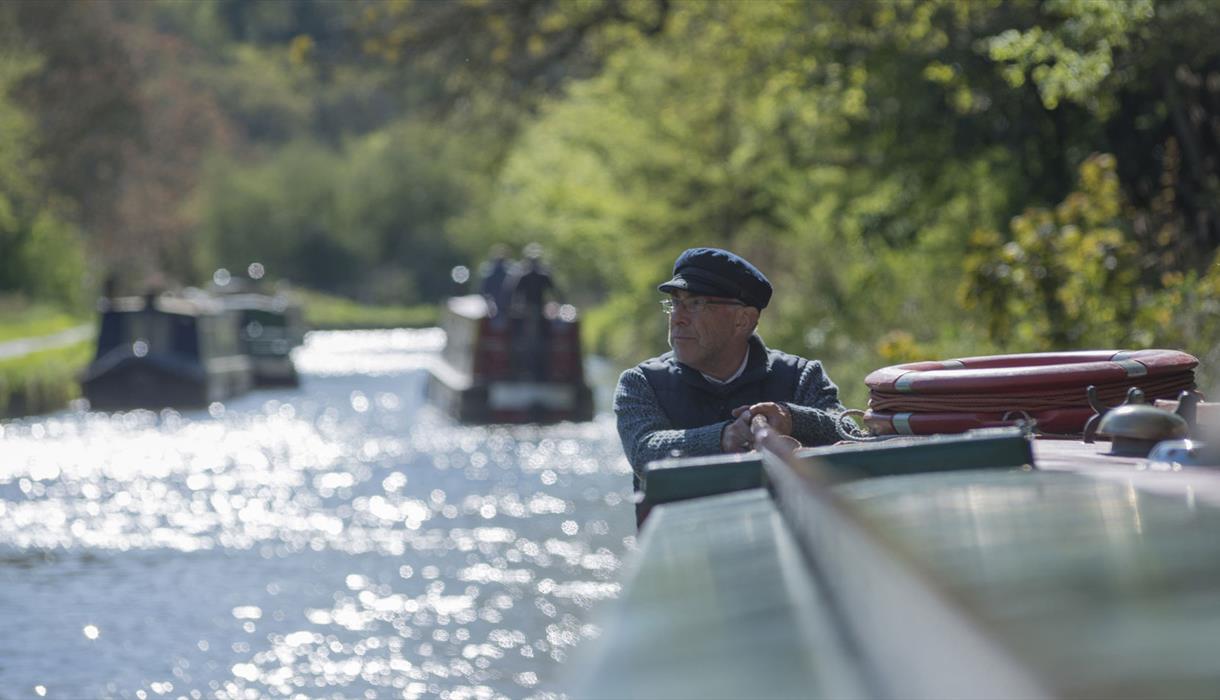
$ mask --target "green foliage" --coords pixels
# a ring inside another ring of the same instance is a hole
[[[225,61],[199,68],[228,116],[242,125],[246,137],[257,143],[271,145],[308,135],[315,104],[312,74],[304,67],[294,62],[288,48],[263,48],[247,45],[238,45],[225,52]]]
[[[87,284],[89,279],[84,244],[77,229],[48,210],[42,210],[16,230],[9,230],[22,242],[0,267],[6,279],[0,280],[0,289],[19,291],[33,298],[53,302],[66,309],[79,310],[84,309],[90,296]]]
[[[1130,47],[1134,33],[1156,16],[1153,0],[1109,0],[1105,2],[1086,0],[1052,0],[1039,6],[1038,11],[1044,14],[1044,23],[1023,30],[1012,28],[983,41],[992,59],[1005,65],[1001,72],[1014,87],[1021,87],[1028,77],[1036,84],[1046,108],[1055,109],[1064,98],[1088,105],[1096,111],[1107,112],[1115,108],[1114,94],[1102,91],[1103,84],[1115,71],[1115,53]]]
[[[86,316],[66,313],[62,309],[43,303],[31,303],[21,297],[13,296],[0,296],[0,342],[31,337],[48,335],[75,327],[86,322]]]
[[[729,246],[757,262],[775,282],[778,295],[763,317],[762,333],[774,345],[826,359],[851,402],[863,402],[857,379],[876,366],[916,359],[1021,350],[1166,342],[1174,336],[1152,319],[1168,293],[1152,270],[1186,260],[1167,256],[1173,235],[1143,233],[1154,220],[1161,231],[1181,229],[1169,221],[1186,177],[1205,185],[1215,179],[1215,160],[1202,168],[1212,180],[1186,170],[1180,128],[1148,113],[1139,127],[1111,106],[1137,98],[1166,56],[1149,38],[1188,15],[1203,25],[1213,22],[1200,6],[1073,2],[962,3],[949,0],[897,3],[881,0],[855,3],[683,3],[671,8],[665,31],[611,51],[601,72],[546,103],[507,156],[485,208],[470,211],[453,227],[470,249],[476,240],[543,241],[558,265],[562,283],[580,301],[606,300],[585,315],[591,346],[627,362],[664,349],[663,319],[653,312],[655,289],[678,250],[693,245]],[[1157,210],[1138,197],[1142,174],[1125,165],[1130,141],[1153,124],[1171,126]],[[1179,283],[1201,294],[1211,278],[1198,271]],[[1201,30],[1191,45],[1209,55]],[[1200,125],[1193,142],[1210,133]],[[1220,154],[1209,140],[1205,152]]]
[[[302,302],[307,327],[314,330],[389,328],[419,328],[436,326],[439,316],[439,305],[434,304],[414,306],[376,306],[358,303],[352,300],[311,290],[295,289],[292,294]]]
[[[1120,190],[1113,156],[1097,154],[1080,165],[1080,187],[1054,209],[1032,208],[1012,220],[1007,238],[992,230],[977,230],[971,238],[971,250],[966,260],[966,277],[959,294],[966,308],[981,307],[988,311],[991,336],[1003,346],[1024,350],[1127,346],[1134,342],[1132,322],[1136,310],[1132,291],[1138,283],[1138,250],[1123,227],[1127,207]]]
[[[1151,346],[1181,348],[1197,356],[1202,361],[1197,371],[1198,384],[1210,400],[1215,401],[1220,394],[1220,328],[1220,259],[1213,258],[1203,274],[1195,272],[1165,274],[1159,289],[1139,288],[1134,304],[1135,314],[1133,345],[1144,347]]]
[[[68,308],[81,308],[87,291],[82,283],[86,276],[84,245],[77,229],[62,217],[59,199],[47,191],[40,178],[43,173],[42,163],[35,157],[33,146],[35,128],[31,116],[18,106],[10,95],[14,86],[37,68],[37,60],[30,55],[10,50],[0,51],[0,292],[20,292],[31,297],[54,302]]]
[[[449,269],[461,259],[444,236],[444,225],[465,203],[458,160],[441,142],[435,129],[401,124],[349,142],[340,151],[312,143],[294,142],[253,166],[230,161],[215,162],[201,197],[202,224],[218,265],[242,270],[250,261],[261,261],[274,276],[287,278],[380,304],[434,302],[450,291]]]
[[[0,360],[0,417],[26,415],[43,413],[62,408],[71,400],[79,396],[80,390],[77,378],[92,358],[94,347],[93,342],[83,342],[62,348],[37,352],[14,359]]]
[[[656,289],[677,253],[691,245],[718,245],[737,249],[769,273],[779,292],[763,319],[762,333],[773,345],[852,365],[851,373],[868,371],[855,361],[876,362],[870,346],[889,331],[911,333],[930,351],[975,345],[984,333],[949,305],[962,249],[955,232],[1000,215],[1006,205],[1002,152],[988,149],[953,164],[912,157],[909,165],[867,156],[879,136],[862,136],[866,143],[847,148],[850,120],[870,118],[858,100],[869,79],[900,82],[910,78],[830,66],[814,67],[821,85],[811,86],[808,66],[819,66],[815,56],[795,53],[793,37],[816,37],[823,16],[804,16],[778,3],[683,4],[674,11],[672,36],[613,56],[601,77],[572,86],[565,98],[548,105],[508,159],[486,210],[471,213],[458,227],[468,235],[508,241],[542,240],[560,266],[561,287],[608,301],[586,315],[586,330],[593,348],[625,360],[664,350],[664,319],[655,309]],[[934,132],[921,145],[933,147],[941,137]],[[896,134],[884,136],[895,147]]]
[[[366,286],[356,291],[359,297],[382,303],[407,304],[437,301],[453,289],[449,270],[463,259],[445,235],[448,221],[469,205],[465,181],[469,156],[446,141],[444,131],[424,124],[399,123],[347,144],[344,150],[345,167],[336,175],[336,218],[345,238],[361,238],[369,255]]]
[[[29,116],[35,130],[24,139],[24,151],[38,158],[38,183],[73,206],[72,219],[92,235],[113,234],[119,227],[126,182],[121,176],[133,157],[148,148],[140,137],[147,126],[141,109],[140,74],[123,39],[123,29],[114,21],[111,3],[4,3],[0,10],[0,26],[14,38],[4,43],[34,61],[34,67],[6,88],[6,92]]]
[[[655,34],[663,30],[669,14],[669,0],[542,0],[538,2],[489,2],[485,0],[454,0],[442,3],[423,0],[364,0],[355,27],[361,39],[361,50],[391,65],[404,65],[411,75],[436,80],[435,91],[447,97],[490,92],[502,97],[525,99],[554,89],[570,77],[588,75],[608,51],[630,37]]]
[[[450,267],[477,262],[493,243],[543,242],[564,294],[582,307],[591,348],[624,363],[664,350],[664,317],[655,311],[656,289],[679,250],[694,245],[729,246],[760,264],[777,287],[761,329],[769,344],[825,359],[851,403],[863,403],[859,379],[876,366],[921,358],[1096,345],[1179,345],[1206,355],[1215,346],[1216,254],[1220,241],[1220,19],[1210,0],[901,0],[782,2],[629,0],[272,2],[0,3],[0,38],[16,48],[0,56],[0,79],[25,91],[0,99],[0,286],[52,297],[86,275],[72,257],[44,278],[27,274],[57,249],[80,250],[79,231],[111,266],[136,258],[183,277],[216,264],[239,270],[257,259],[275,276],[378,304],[428,304],[451,292]],[[96,55],[98,82],[79,57]]]
[[[251,262],[260,261],[273,276],[309,281],[322,287],[342,285],[355,279],[363,265],[360,241],[331,234],[336,229],[333,175],[340,166],[339,158],[329,149],[309,143],[293,143],[264,162],[248,168],[230,161],[215,162],[205,181],[202,208],[202,227],[211,244],[217,266],[243,270]]]

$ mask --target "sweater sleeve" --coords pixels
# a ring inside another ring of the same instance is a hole
[[[841,439],[837,426],[842,413],[847,409],[839,402],[837,386],[830,380],[819,361],[809,360],[801,374],[793,401],[787,404],[791,412],[793,425],[792,435],[806,446],[816,446],[832,444]]]
[[[634,367],[621,374],[614,396],[614,407],[619,435],[626,455],[638,478],[642,475],[644,466],[650,461],[677,456],[701,456],[721,453],[720,437],[729,420],[691,429],[675,429],[661,408],[652,387],[640,369]]]

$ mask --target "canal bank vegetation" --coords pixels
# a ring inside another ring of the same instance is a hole
[[[93,356],[92,342],[75,342],[60,347],[41,349],[14,357],[0,357],[0,418],[47,412],[62,408],[80,395],[78,376]],[[0,293],[0,343],[50,336],[92,322],[91,317],[80,310],[66,310],[61,306],[47,302],[30,302],[20,295]]]
[[[436,326],[439,315],[439,306],[432,304],[409,306],[379,305],[362,304],[349,299],[311,290],[295,289],[292,293],[302,304],[306,326],[310,330],[385,329],[390,328],[420,328]]]
[[[49,335],[88,323],[92,320],[89,316],[78,311],[68,311],[58,306],[44,302],[30,303],[20,296],[0,294],[0,342],[33,337]]]
[[[63,347],[38,351],[15,358],[0,359],[0,417],[12,417],[45,413],[63,408],[72,400],[80,396],[79,376],[93,357],[94,348],[92,341],[76,343]]]
[[[717,245],[740,251],[767,272],[778,291],[761,327],[768,344],[825,360],[851,405],[863,405],[865,373],[894,362],[979,354],[1099,347],[1176,347],[1205,361],[1204,388],[1215,387],[1220,315],[1220,22],[1211,0],[813,2],[546,0],[535,3],[264,2],[199,3],[153,0],[142,3],[0,3],[0,288],[77,310],[108,281],[138,292],[151,280],[186,285],[259,260],[272,278],[377,306],[427,308],[454,291],[453,266],[475,267],[493,244],[543,243],[561,291],[583,309],[589,347],[623,365],[664,350],[664,320],[654,302],[676,254],[690,245]]]

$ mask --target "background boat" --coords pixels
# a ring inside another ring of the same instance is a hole
[[[256,292],[240,292],[219,297],[227,310],[235,314],[238,328],[239,349],[250,358],[255,385],[296,385],[300,381],[292,357],[292,350],[303,344],[305,331],[302,309],[291,297],[283,294],[270,295]]]
[[[593,394],[585,380],[579,335],[579,324],[574,307],[551,305],[552,311],[539,318],[492,316],[486,299],[478,294],[449,298],[443,312],[442,325],[447,337],[445,350],[432,368],[428,397],[460,421],[470,423],[507,423],[575,421],[589,421],[593,414]]]
[[[153,408],[172,406],[201,406],[249,391],[254,379],[251,359],[242,352],[239,342],[235,314],[214,298],[201,294],[182,297],[150,294],[143,297],[127,297],[103,300],[96,356],[84,372],[81,382],[83,395],[94,409]]]

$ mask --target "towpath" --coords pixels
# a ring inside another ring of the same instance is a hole
[[[93,335],[94,329],[92,324],[83,324],[66,330],[43,336],[0,342],[0,360],[6,360],[22,356],[33,352],[66,346],[89,339]]]

